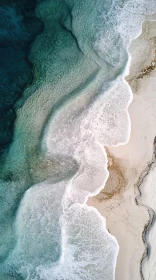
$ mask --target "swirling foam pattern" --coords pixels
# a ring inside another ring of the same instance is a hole
[[[131,91],[124,79],[130,61],[127,50],[131,40],[138,35],[141,29],[141,24],[147,14],[151,14],[156,8],[155,0],[146,1],[142,0],[127,1],[115,0],[92,0],[88,1],[80,0],[39,0],[37,4],[36,15],[44,24],[44,31],[34,42],[29,57],[34,66],[35,81],[23,94],[23,99],[16,104],[17,111],[14,138],[9,150],[3,157],[0,174],[1,178],[1,194],[3,205],[1,215],[1,258],[0,271],[2,280],[18,279],[31,280],[113,280],[118,249],[117,240],[107,232],[105,221],[95,209],[85,204],[89,196],[97,194],[103,187],[108,177],[107,160],[104,145],[119,145],[128,141],[130,130],[130,122],[127,109],[132,97]]]

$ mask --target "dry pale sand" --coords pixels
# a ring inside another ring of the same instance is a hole
[[[147,280],[152,280],[156,279],[156,250],[155,246],[156,232],[155,218],[156,202],[156,193],[155,146],[154,139],[156,135],[156,22],[152,21],[148,21],[143,24],[142,34],[137,39],[133,41],[130,47],[130,52],[132,57],[130,73],[127,79],[132,89],[134,96],[133,100],[129,108],[129,112],[132,126],[130,140],[125,146],[106,148],[108,156],[108,168],[110,172],[109,178],[104,189],[95,197],[89,199],[88,204],[96,207],[101,214],[106,217],[107,227],[111,233],[116,237],[120,246],[116,270],[116,280],[137,280],[142,279]]]

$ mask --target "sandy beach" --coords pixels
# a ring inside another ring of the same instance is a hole
[[[146,279],[151,280],[155,279],[153,270],[156,259],[154,255],[155,250],[152,245],[155,237],[154,231],[155,227],[154,221],[149,235],[149,224],[150,218],[148,208],[155,210],[154,202],[156,198],[154,190],[154,182],[155,174],[153,170],[155,158],[154,155],[155,152],[153,144],[156,133],[156,110],[155,112],[156,89],[156,22],[152,21],[143,22],[143,27],[141,35],[132,42],[129,50],[132,57],[130,71],[129,75],[126,78],[133,92],[133,100],[129,108],[129,112],[131,120],[131,136],[127,145],[116,147],[106,147],[106,151],[108,156],[108,162],[109,178],[104,189],[95,197],[89,199],[88,204],[96,207],[101,214],[106,217],[107,227],[111,234],[115,235],[120,247],[116,270],[116,280],[126,279],[127,280],[134,279],[132,280]],[[148,246],[151,246],[151,258],[148,256],[149,252]],[[152,274],[150,271],[152,268]]]

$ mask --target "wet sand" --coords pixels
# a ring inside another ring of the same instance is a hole
[[[156,98],[155,94],[156,90],[156,22],[152,21],[143,23],[143,30],[141,35],[137,39],[133,41],[130,47],[130,52],[132,56],[131,66],[129,76],[126,78],[132,88],[133,94],[133,100],[129,108],[129,112],[131,120],[131,134],[129,142],[125,146],[115,147],[110,147],[106,148],[109,160],[108,165],[110,172],[110,177],[103,191],[95,197],[89,199],[88,204],[97,208],[102,215],[106,217],[107,227],[111,233],[117,238],[120,248],[116,270],[116,280],[124,279],[129,280],[131,279],[136,280],[142,279],[155,280],[155,271],[154,266],[155,260],[154,249],[151,247],[154,246],[155,231],[155,210],[153,206],[155,199],[154,187],[149,181],[148,176],[155,176],[153,170],[155,163],[155,145],[153,145],[156,132],[156,119],[155,104]],[[153,182],[151,178],[150,182]]]

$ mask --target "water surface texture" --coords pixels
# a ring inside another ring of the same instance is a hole
[[[36,0],[28,1],[1,1],[0,2],[0,152],[2,153],[5,147],[11,142],[13,134],[13,128],[12,130],[13,123],[16,117],[15,111],[13,107],[15,103],[22,95],[23,90],[28,84],[32,82],[32,66],[28,58],[28,53],[30,45],[35,37],[41,29],[41,23],[38,18],[34,15],[34,11],[36,3]]]
[[[92,207],[86,205],[87,198],[96,194],[103,188],[108,177],[107,164],[107,159],[104,146],[119,145],[128,141],[130,132],[130,122],[127,109],[132,99],[132,92],[123,78],[128,71],[130,60],[128,52],[128,47],[132,39],[138,36],[141,31],[141,26],[146,15],[152,14],[156,7],[155,0],[114,1],[94,0],[40,0],[27,7],[28,1],[8,1],[7,5],[2,4],[0,10],[3,15],[0,19],[1,23],[0,36],[2,52],[0,52],[1,65],[2,113],[5,119],[1,123],[2,128],[1,137],[3,146],[12,140],[10,145],[1,155],[0,184],[1,211],[0,218],[0,279],[7,280],[114,280],[116,260],[119,248],[116,239],[107,231],[105,219]],[[10,132],[10,127],[15,118],[16,111],[16,119],[14,126],[14,137],[8,136]],[[32,41],[41,27],[43,23],[42,32]],[[27,61],[28,47],[32,43],[29,55]],[[32,81],[32,64],[34,78]],[[27,20],[23,19],[26,12]],[[8,122],[8,131],[5,126]]]

